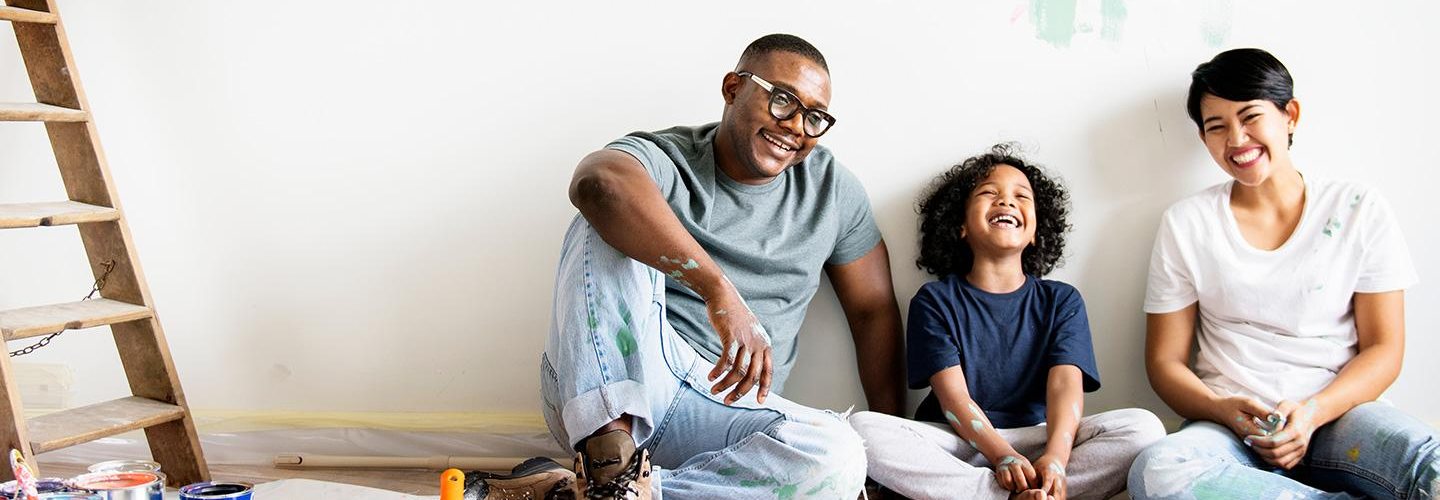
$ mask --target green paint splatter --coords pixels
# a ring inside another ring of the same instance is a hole
[[[1075,33],[1075,17],[1077,0],[1031,0],[1031,16],[1035,26],[1037,38],[1045,41],[1056,47],[1068,47]]]
[[[733,476],[739,473],[739,469],[734,467],[726,467],[728,468],[723,468],[717,471],[717,474],[727,477]]]
[[[679,270],[674,270],[669,273],[669,276],[677,280],[684,278],[684,273]]]
[[[961,423],[956,415],[948,410],[947,409],[944,413],[947,419],[948,420],[956,424],[956,425],[960,425]]]
[[[785,500],[793,499],[798,489],[798,484],[791,484],[789,485],[784,485],[778,488],[774,491],[778,499]]]
[[[984,426],[981,420],[975,419],[971,419],[971,425],[972,429],[977,432],[983,430]]]
[[[808,496],[814,497],[823,490],[832,490],[837,489],[835,485],[837,478],[835,475],[831,475],[822,481],[816,486],[805,493]]]
[[[1338,232],[1342,225],[1337,218],[1331,217],[1327,222],[1322,232],[1328,237],[1333,237],[1336,232]]]
[[[1001,461],[996,465],[1001,466],[1005,466],[1019,462],[1019,459],[1013,456],[1006,456],[1001,459]]]
[[[593,313],[588,315],[587,322],[590,330],[594,330],[598,328],[598,320]]]
[[[745,487],[778,486],[780,483],[773,478],[766,478],[768,479],[756,480],[740,480],[740,486]]]
[[[977,451],[978,449],[978,444],[973,440],[967,440],[967,442],[971,447],[976,449]]]
[[[1205,42],[1213,48],[1221,48],[1227,41],[1231,32],[1231,25],[1234,9],[1234,0],[1212,0],[1205,2],[1196,2],[1204,10],[1201,25],[1201,33]]]
[[[1101,6],[1103,21],[1101,35],[1104,40],[1112,42],[1118,42],[1122,37],[1122,31],[1124,23],[1128,15],[1128,11],[1124,0],[1102,0],[1102,6]]]
[[[628,357],[634,354],[638,349],[638,343],[631,330],[631,318],[630,313],[626,305],[623,301],[619,303],[619,313],[622,319],[623,323],[617,330],[616,335],[616,343],[621,353],[622,357]]]
[[[700,267],[698,263],[692,259],[688,259],[685,263],[681,265],[682,269],[691,270],[698,269]]]
[[[1268,484],[1247,475],[1216,475],[1199,478],[1196,482],[1191,492],[1196,500],[1227,500],[1237,498],[1280,498],[1284,496]],[[1299,497],[1304,495],[1295,495]]]
[[[1349,207],[1353,209],[1354,208],[1361,202],[1361,195],[1356,194],[1349,205]]]

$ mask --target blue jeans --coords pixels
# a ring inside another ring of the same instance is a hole
[[[1278,469],[1265,462],[1226,427],[1209,421],[1191,422],[1141,453],[1130,470],[1128,481],[1130,495],[1137,499],[1275,498],[1313,499],[1339,499],[1363,497],[1404,499],[1429,499],[1440,493],[1440,438],[1434,429],[1387,404],[1375,402],[1359,405],[1332,423],[1320,427],[1312,436],[1307,454],[1293,470]]]
[[[832,412],[808,408],[772,394],[763,405],[756,402],[755,391],[730,406],[721,402],[725,393],[711,396],[706,377],[712,366],[675,332],[666,317],[664,277],[656,270],[631,259],[609,246],[581,216],[576,217],[567,231],[562,250],[554,298],[552,326],[540,367],[545,419],[555,439],[567,451],[606,424],[628,414],[634,417],[632,434],[638,445],[652,451],[652,463],[662,469],[654,476],[655,498],[857,498],[864,483],[866,460],[861,440],[842,417]]]

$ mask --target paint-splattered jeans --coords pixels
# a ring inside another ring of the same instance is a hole
[[[828,498],[856,499],[865,478],[865,454],[860,439],[842,417],[831,412],[808,408],[772,394],[763,405],[755,403],[754,391],[730,407],[719,402],[724,395],[710,396],[705,378],[711,365],[674,331],[665,315],[665,286],[662,274],[611,248],[581,216],[577,216],[567,231],[562,250],[554,298],[552,326],[540,367],[545,418],[555,439],[568,450],[602,426],[627,414],[633,416],[633,436],[639,445],[651,450],[653,464],[661,467],[653,494],[673,499]]]
[[[1375,498],[1433,499],[1440,481],[1440,437],[1434,429],[1387,404],[1374,402],[1358,406],[1313,434],[1304,460],[1290,472],[1272,467],[1245,446],[1227,427],[1208,421],[1190,422],[1140,454],[1130,470],[1129,493],[1135,499],[1279,498],[1308,499],[1345,499],[1362,495]]]

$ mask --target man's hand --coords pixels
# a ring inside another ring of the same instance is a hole
[[[707,314],[721,341],[724,351],[709,375],[709,380],[717,382],[711,389],[714,395],[734,386],[733,390],[725,397],[726,404],[732,404],[747,394],[758,384],[757,402],[763,403],[768,395],[772,376],[771,341],[769,335],[732,285],[726,280],[725,292],[706,302]]]
[[[1044,492],[1048,497],[1058,500],[1065,500],[1067,496],[1067,486],[1065,464],[1060,458],[1050,455],[1043,455],[1033,463],[1039,485],[1034,487]]]
[[[1316,399],[1311,399],[1302,405],[1287,400],[1280,403],[1267,422],[1274,422],[1273,432],[1263,432],[1246,436],[1244,440],[1261,458],[1272,465],[1288,470],[1298,465],[1307,452],[1310,439],[1317,427],[1316,417],[1319,407]]]

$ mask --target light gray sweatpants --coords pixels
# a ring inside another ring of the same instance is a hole
[[[865,441],[869,476],[885,487],[915,500],[962,498],[1005,500],[1010,494],[999,486],[985,457],[945,424],[916,421],[873,412],[859,412],[849,417],[850,423]],[[1134,457],[1146,447],[1165,436],[1165,429],[1156,416],[1144,409],[1121,409],[1084,417],[1080,421],[1066,474],[1069,497],[1077,499],[1108,498],[1125,489],[1127,473]],[[997,430],[1016,451],[1033,461],[1043,454],[1047,436],[1046,425]]]

